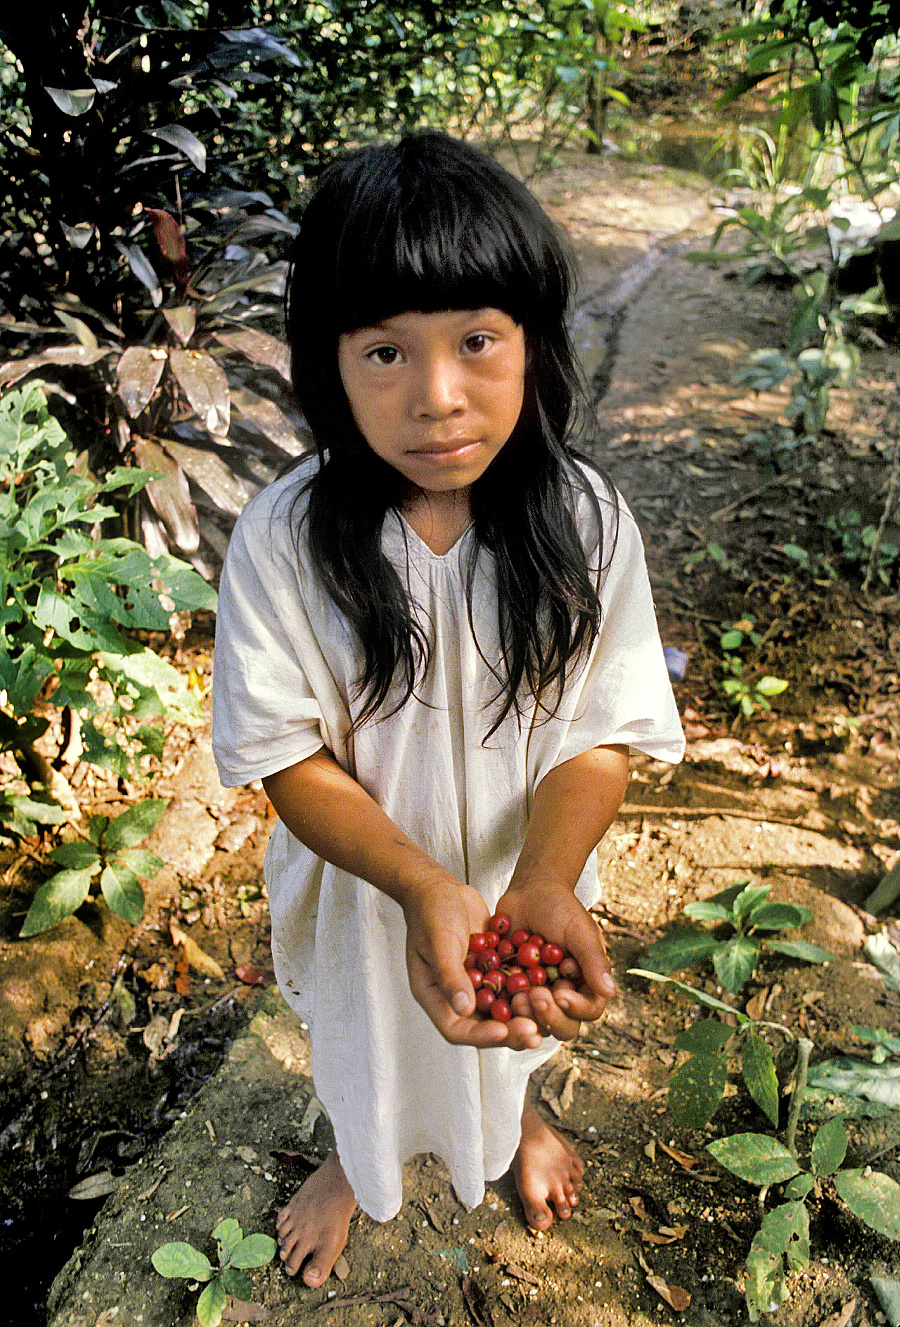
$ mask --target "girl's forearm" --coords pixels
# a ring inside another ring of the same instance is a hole
[[[318,856],[341,869],[368,882],[406,908],[415,895],[456,879],[406,836],[355,779],[344,770],[324,746],[311,757],[261,780],[279,817],[294,836]]]
[[[553,879],[573,890],[588,857],[600,841],[617,813],[625,794],[628,777],[628,749],[624,746],[607,746],[589,750],[550,771],[536,789],[526,835],[510,885],[512,889],[523,886],[528,879]]]

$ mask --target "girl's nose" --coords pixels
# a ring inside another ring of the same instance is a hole
[[[446,418],[462,410],[465,404],[465,397],[459,367],[450,357],[437,356],[423,363],[417,376],[413,406],[414,415],[420,418]]]

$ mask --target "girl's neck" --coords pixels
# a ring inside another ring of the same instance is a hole
[[[448,552],[456,543],[471,523],[472,515],[469,488],[444,492],[428,492],[412,488],[403,501],[401,509],[404,517],[409,525],[432,552],[439,556]]]

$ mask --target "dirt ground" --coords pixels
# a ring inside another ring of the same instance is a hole
[[[759,449],[782,415],[787,393],[750,394],[732,379],[752,348],[778,344],[790,297],[773,286],[742,287],[733,258],[714,269],[690,264],[683,255],[714,227],[703,182],[659,169],[573,156],[538,187],[578,247],[587,273],[577,328],[604,396],[599,407],[603,462],[629,501],[645,534],[664,642],[688,656],[676,693],[689,740],[680,768],[635,760],[625,806],[600,850],[604,905],[598,910],[620,988],[604,1020],[559,1054],[534,1084],[541,1110],[572,1140],[587,1164],[587,1181],[576,1216],[541,1236],[528,1232],[508,1177],[471,1213],[456,1201],[437,1158],[414,1159],[403,1212],[385,1227],[358,1217],[339,1274],[317,1293],[290,1283],[275,1264],[252,1275],[255,1299],[273,1327],[309,1321],[356,1325],[556,1323],[580,1327],[640,1327],[672,1320],[699,1327],[746,1322],[742,1266],[759,1218],[756,1190],[721,1169],[703,1148],[722,1133],[767,1128],[764,1117],[735,1081],[706,1131],[678,1128],[665,1106],[675,1036],[698,1012],[682,995],[628,974],[686,905],[741,879],[771,886],[774,899],[808,904],[815,915],[801,935],[835,955],[825,968],[766,958],[738,999],[815,1042],[814,1061],[841,1052],[866,1054],[849,1025],[862,1023],[900,1036],[900,1002],[862,952],[865,937],[890,919],[869,917],[861,905],[900,855],[900,604],[896,581],[868,598],[848,582],[802,577],[782,546],[823,547],[825,517],[845,505],[847,489],[867,521],[882,509],[887,447],[899,422],[891,352],[867,348],[857,386],[836,393],[828,430],[811,454],[771,473]],[[305,1035],[268,982],[267,922],[259,867],[272,820],[260,789],[221,790],[203,731],[175,734],[152,794],[173,799],[150,843],[166,861],[137,932],[90,904],[52,933],[23,943],[15,937],[35,885],[45,876],[41,843],[4,858],[0,981],[3,1169],[9,1216],[3,1234],[7,1267],[24,1265],[40,1231],[43,1269],[12,1304],[15,1320],[41,1322],[48,1285],[75,1247],[45,1310],[53,1327],[180,1327],[192,1322],[191,1295],[153,1273],[148,1256],[165,1239],[187,1239],[212,1253],[212,1226],[231,1215],[247,1230],[272,1230],[275,1211],[328,1142],[327,1122],[316,1114]],[[887,1320],[870,1288],[870,1275],[900,1276],[900,1248],[864,1228],[826,1187],[812,1206],[812,1265],[792,1278],[790,1300],[768,1320],[782,1327],[872,1327]],[[752,666],[790,682],[771,713],[738,720],[722,694],[721,624],[751,615],[764,638]],[[208,680],[211,666],[210,624],[197,621],[179,653]],[[219,967],[185,969],[171,935],[174,923]],[[104,809],[146,794],[97,784],[91,794]],[[876,1166],[900,1181],[896,1138]],[[105,1192],[93,1199],[66,1196],[91,1175]],[[659,1289],[675,1286],[691,1298],[678,1312]],[[688,977],[716,993],[707,971]]]

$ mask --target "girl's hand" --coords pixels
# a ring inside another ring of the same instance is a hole
[[[608,1001],[616,992],[602,935],[594,919],[568,887],[558,880],[532,879],[510,888],[498,903],[496,910],[510,917],[513,930],[521,927],[540,934],[564,948],[579,962],[583,980],[578,990],[561,992],[556,996],[548,987],[537,987],[513,996],[512,1006],[515,1016],[533,1019],[541,1034],[549,1034],[561,1040],[571,1040],[577,1036],[581,1023],[595,1021],[601,1017]]]
[[[474,988],[463,964],[471,934],[485,929],[490,914],[481,896],[471,887],[460,882],[454,882],[446,888],[431,887],[415,894],[403,904],[407,927],[407,966],[412,994],[448,1042],[482,1048],[504,1045],[512,1049],[537,1048],[542,1040],[535,1021],[526,1010],[505,1024],[476,1017]]]

